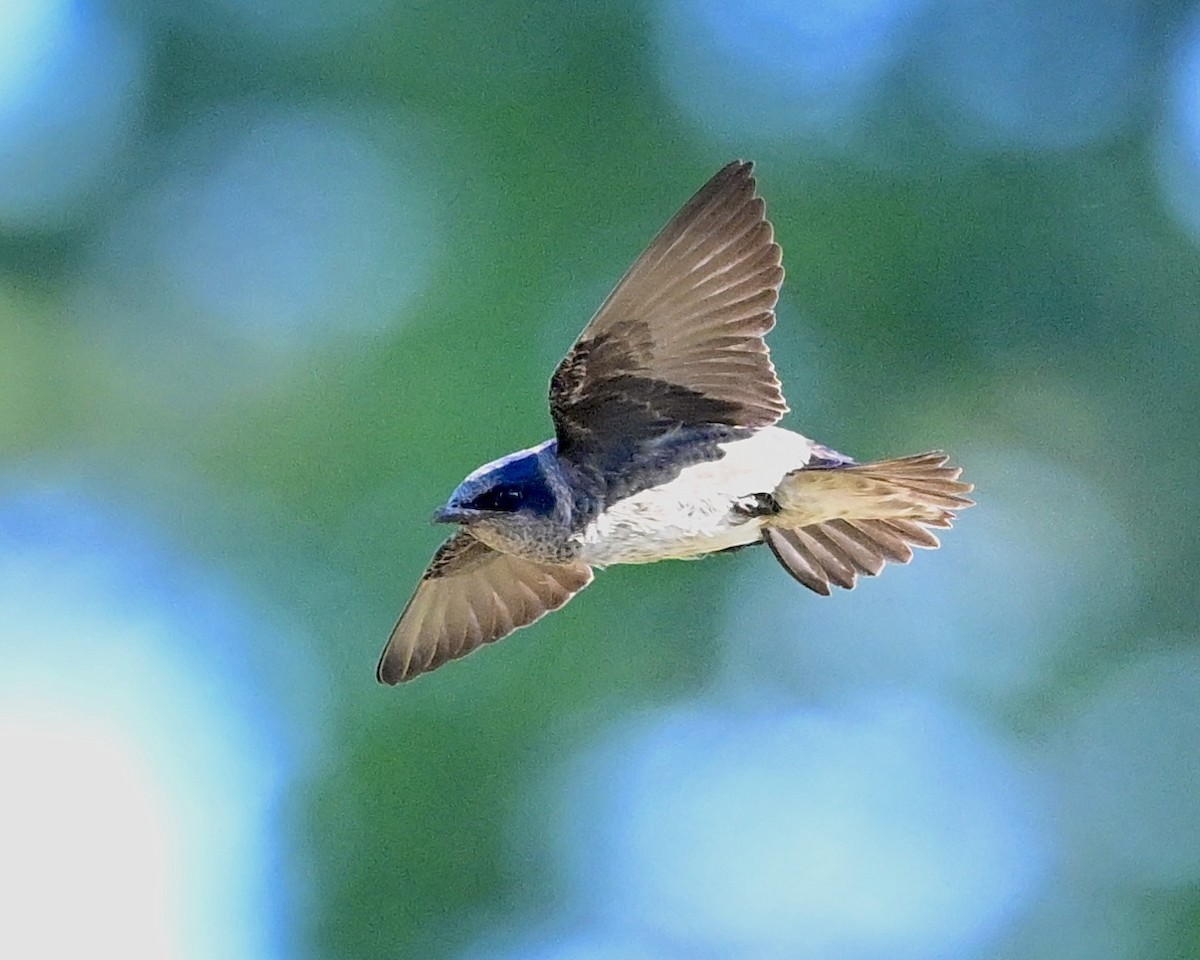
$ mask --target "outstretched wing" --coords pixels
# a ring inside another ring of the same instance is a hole
[[[405,681],[469,653],[481,645],[498,640],[560,607],[593,579],[592,569],[584,564],[542,564],[495,551],[462,530],[440,546],[394,628],[378,663],[377,678],[386,685]]]
[[[664,460],[660,445],[728,439],[736,428],[758,428],[775,423],[788,410],[763,337],[775,324],[774,310],[784,273],[763,200],[757,196],[750,162],[733,162],[716,174],[673,218],[628,271],[582,333],[551,379],[550,402],[560,457],[580,467],[602,471],[608,480],[636,484],[629,476]]]

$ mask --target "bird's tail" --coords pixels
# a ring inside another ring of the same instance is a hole
[[[888,561],[907,563],[913,558],[912,547],[937,548],[939,540],[927,527],[949,528],[958,511],[974,504],[965,496],[974,486],[960,481],[961,468],[947,465],[948,456],[938,451],[875,463],[803,468],[788,474],[773,493],[780,510],[764,528],[764,539],[779,561],[800,583],[820,594],[829,595],[831,584],[852,589],[858,574],[877,575]]]

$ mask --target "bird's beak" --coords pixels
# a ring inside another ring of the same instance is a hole
[[[447,504],[437,509],[432,516],[432,522],[437,523],[465,523],[474,513],[474,511],[458,508],[451,504]]]

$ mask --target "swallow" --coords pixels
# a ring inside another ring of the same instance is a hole
[[[389,637],[376,673],[385,685],[408,680],[510,634],[562,606],[592,581],[595,568],[699,557],[763,543],[798,582],[822,596],[880,572],[887,562],[908,563],[915,547],[936,548],[940,543],[929,528],[949,528],[973,488],[940,451],[864,464],[777,424],[788,410],[764,337],[772,328],[784,273],[781,254],[748,161],[727,164],[683,206],[616,285],[552,375],[548,391],[554,438],[483,465],[464,479],[433,519],[459,528],[439,547]]]

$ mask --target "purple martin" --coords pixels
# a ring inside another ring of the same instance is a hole
[[[480,467],[461,483],[433,520],[461,526],[435,553],[383,650],[376,674],[383,684],[408,680],[509,634],[563,605],[592,581],[594,567],[702,556],[764,542],[789,574],[809,589],[828,596],[831,585],[852,589],[859,574],[875,576],[889,560],[907,564],[915,547],[938,547],[930,528],[948,528],[972,488],[941,451],[864,464],[776,424],[788,410],[764,338],[775,324],[774,310],[784,275],[781,253],[747,161],[725,166],[689,200],[639,257],[594,315],[551,378],[548,395],[555,437]]]

